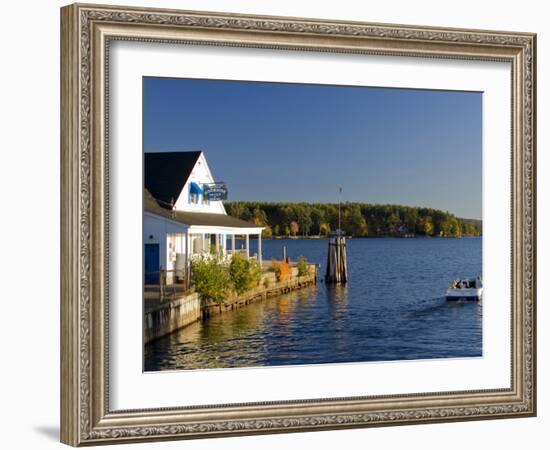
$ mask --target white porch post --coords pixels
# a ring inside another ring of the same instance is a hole
[[[220,250],[220,234],[216,233],[215,236],[215,246],[216,252],[217,254]]]
[[[187,269],[190,257],[190,250],[189,245],[190,247],[189,240],[189,234],[187,230],[186,230],[184,234],[184,257],[185,267],[187,271]]]
[[[250,255],[249,246],[249,234],[246,234],[245,242],[246,252],[246,257],[248,260]]]
[[[202,253],[207,253],[206,240],[206,234],[204,233],[202,233],[202,240],[201,244],[202,250],[201,248]]]
[[[190,248],[191,244],[190,235],[188,230],[186,230],[184,235],[185,247],[184,252],[185,270],[184,274],[185,280],[185,284],[186,288],[189,287],[190,273],[190,260],[192,249]]]
[[[258,260],[261,268],[262,264],[262,240],[261,231],[258,235]]]
[[[236,252],[236,244],[235,233],[233,233],[231,238],[232,240],[232,254],[235,254]]]

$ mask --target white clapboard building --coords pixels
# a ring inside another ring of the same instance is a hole
[[[261,235],[263,227],[227,215],[223,203],[227,196],[227,189],[224,183],[215,181],[202,151],[180,152],[144,153],[144,203],[143,226],[145,284],[158,284],[160,270],[166,271],[168,283],[173,282],[175,272],[179,274],[188,267],[193,256],[208,254],[216,249],[223,254],[241,253],[248,257],[254,256],[261,262],[262,256]],[[258,239],[258,252],[254,255],[250,254],[250,235]]]

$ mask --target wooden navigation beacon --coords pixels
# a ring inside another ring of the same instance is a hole
[[[327,259],[327,266],[325,278],[325,283],[347,283],[347,266],[346,243],[345,234],[341,228],[341,198],[342,188],[339,188],[338,223],[338,229],[330,234],[329,241]]]
[[[325,279],[326,283],[347,283],[347,266],[346,243],[346,239],[341,230],[337,230],[336,232],[332,233],[329,239],[327,262],[327,267]]]

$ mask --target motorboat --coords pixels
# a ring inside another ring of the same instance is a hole
[[[482,299],[483,289],[482,281],[480,277],[472,278],[457,279],[452,281],[446,293],[446,297],[447,301],[479,301]]]

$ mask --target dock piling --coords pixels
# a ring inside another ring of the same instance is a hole
[[[342,187],[339,187],[338,212],[338,229],[330,234],[327,258],[327,266],[325,280],[326,283],[347,283],[347,266],[346,243],[345,235],[341,226],[341,205]]]
[[[346,243],[345,237],[339,233],[337,233],[329,238],[327,261],[327,266],[325,280],[326,283],[347,283],[347,266]]]

